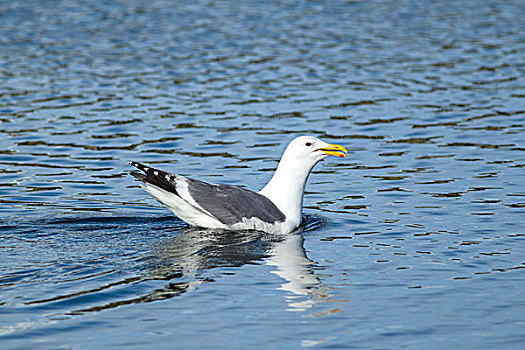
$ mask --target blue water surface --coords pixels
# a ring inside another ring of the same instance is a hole
[[[272,1],[268,2],[224,1],[32,1],[0,1],[0,342],[2,349],[293,349],[521,349],[525,340],[525,185],[524,181],[525,151],[525,3],[521,1]],[[293,138],[306,133],[348,148],[348,158],[326,158],[310,176],[304,201],[303,224],[297,232],[282,236],[190,228],[149,196],[130,175],[130,159],[206,181],[242,185],[258,191],[269,180],[286,145]]]

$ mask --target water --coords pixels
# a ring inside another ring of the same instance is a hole
[[[440,349],[446,348],[519,349],[525,340],[524,166],[525,162],[524,5],[522,1],[399,1],[263,2],[160,1],[0,2],[0,311],[0,340],[4,349],[177,348],[245,348]],[[306,187],[304,224],[298,232],[281,238],[254,232],[231,233],[190,229],[152,200],[129,175],[127,161],[134,160],[208,181],[239,184],[258,190],[268,181],[287,142],[303,133],[347,146],[348,159],[328,158],[317,166]]]

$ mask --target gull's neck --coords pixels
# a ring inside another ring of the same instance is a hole
[[[313,162],[305,162],[291,157],[287,157],[285,152],[273,176],[269,182],[259,193],[265,196],[271,200],[294,226],[298,226],[301,220],[304,189],[310,172],[317,161]]]

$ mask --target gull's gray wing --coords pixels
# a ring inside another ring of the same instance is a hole
[[[258,193],[236,186],[221,184],[212,184],[189,178],[185,178],[188,185],[188,190],[191,196],[196,203],[213,216],[217,218],[223,224],[230,225],[241,222],[243,218],[257,218],[267,223],[282,222],[286,220],[285,216],[270,199]]]
[[[200,210],[205,211],[225,225],[232,225],[241,222],[243,218],[257,218],[266,223],[284,222],[286,218],[285,216],[270,199],[256,192],[236,186],[221,184],[212,184],[183,176],[169,173],[135,162],[128,162],[144,173],[130,173],[135,177],[143,181],[175,195],[181,198],[192,205],[197,204]]]

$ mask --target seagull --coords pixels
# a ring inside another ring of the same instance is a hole
[[[158,201],[164,205],[179,218],[191,226],[216,229],[239,230],[256,230],[274,234],[283,234],[290,233],[300,225],[302,216],[303,195],[308,176],[315,165],[327,156],[346,157],[347,149],[340,145],[327,143],[313,136],[299,136],[291,141],[284,152],[273,176],[266,186],[257,192],[233,185],[208,183],[192,178],[163,171],[132,161],[128,163],[142,172],[131,172],[131,175],[143,182],[143,188]]]

